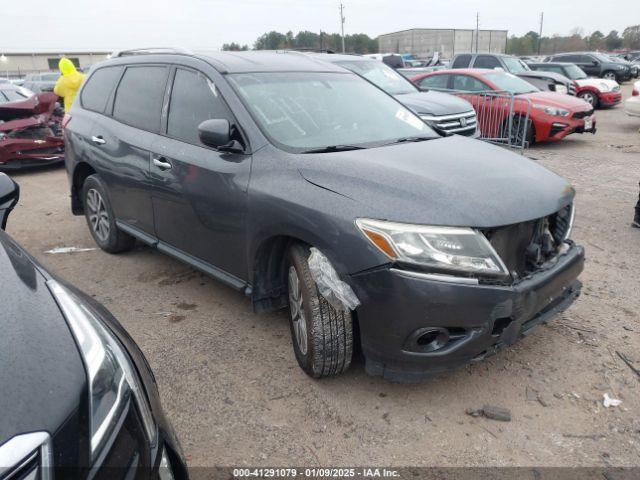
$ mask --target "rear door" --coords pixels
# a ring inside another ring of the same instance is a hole
[[[216,84],[223,82],[221,76],[209,77],[199,70],[185,66],[176,66],[172,72],[172,82],[168,89],[169,99],[163,120],[165,137],[152,150],[153,204],[156,234],[160,241],[158,248],[183,259],[236,287],[241,287],[247,271],[245,225],[247,202],[247,191],[251,161],[250,155],[222,152],[202,144],[198,136],[198,124],[209,119],[226,119],[231,123],[235,138],[246,146],[238,124]]]
[[[170,68],[165,65],[143,65],[126,66],[115,92],[112,104],[107,109],[111,115],[102,117],[95,122],[91,137],[94,153],[93,163],[107,186],[114,213],[121,227],[133,229],[136,234],[148,239],[155,234],[151,199],[150,162],[150,153],[152,145],[156,145],[162,138],[159,134],[164,96]]]

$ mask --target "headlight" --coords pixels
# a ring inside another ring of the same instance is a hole
[[[487,239],[481,232],[470,228],[413,225],[366,219],[357,219],[356,224],[368,240],[392,260],[447,271],[479,274],[500,275],[508,275],[508,270]]]
[[[131,361],[118,340],[102,323],[97,316],[84,302],[54,280],[49,280],[47,284],[69,324],[79,348],[88,374],[89,385],[91,448],[93,461],[109,437],[132,396],[136,402],[149,440],[154,444],[156,439],[156,428],[146,395]]]
[[[560,108],[542,105],[536,104],[534,104],[533,107],[542,110],[549,115],[556,116],[565,117],[569,115],[570,113],[568,110]]]
[[[600,83],[599,86],[600,91],[605,92],[609,92],[610,90],[609,86],[605,83]]]
[[[558,93],[568,94],[568,90],[566,86],[562,85],[556,85],[555,90]]]

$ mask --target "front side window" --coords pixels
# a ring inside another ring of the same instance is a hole
[[[483,68],[490,69],[499,68],[502,66],[499,62],[495,57],[487,55],[478,55],[475,60],[474,64],[474,68]]]
[[[453,75],[453,90],[459,91],[474,92],[478,92],[490,90],[490,87],[486,85],[482,82],[470,76],[466,75]]]
[[[433,138],[439,137],[421,119],[390,96],[356,75],[344,73],[288,72],[254,73],[234,74],[227,77],[265,135],[282,148],[291,151],[301,152],[335,146],[373,147],[403,138],[415,136]]]
[[[386,92],[392,95],[398,95],[412,93],[416,93],[416,88],[404,77],[388,66],[381,62],[373,61],[347,61],[343,62],[338,62],[339,65],[363,77]]]
[[[82,90],[81,97],[81,104],[86,109],[101,113],[104,111],[108,98],[112,91],[122,71],[122,67],[117,66],[115,67],[107,67],[96,70],[91,76]]]
[[[163,66],[134,66],[126,69],[117,89],[113,109],[113,118],[131,126],[152,132],[158,132],[160,128],[160,121],[168,68]]]
[[[482,75],[486,80],[494,84],[498,90],[509,92],[515,95],[540,91],[536,87],[514,75],[506,72],[492,72]]]
[[[443,90],[448,88],[449,74],[437,74],[427,77],[426,77],[419,81],[419,86],[425,88],[429,88]]]
[[[471,59],[471,55],[467,54],[463,54],[456,57],[452,65],[452,68],[466,68],[469,66]]]
[[[167,130],[167,134],[173,138],[193,144],[200,144],[198,132],[198,125],[208,119],[226,119],[234,123],[230,112],[213,83],[201,73],[177,68],[173,85],[169,107]]]

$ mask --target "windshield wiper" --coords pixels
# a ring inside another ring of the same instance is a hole
[[[312,149],[302,151],[301,153],[307,154],[308,153],[323,153],[344,151],[365,149],[366,147],[351,145],[331,145],[329,146]]]
[[[434,139],[439,137],[427,136],[412,136],[408,137],[405,137],[399,138],[391,142],[384,144],[387,145],[411,142],[419,142],[426,141]]]

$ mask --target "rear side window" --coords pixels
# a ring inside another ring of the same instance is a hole
[[[463,54],[456,57],[452,65],[452,68],[465,68],[469,66],[471,59],[471,55],[467,54]]]
[[[492,69],[496,68],[501,67],[500,63],[495,57],[487,55],[480,55],[476,57],[474,64],[474,68],[481,68]]]
[[[449,75],[443,74],[435,75],[424,78],[419,81],[419,86],[424,88],[441,89],[448,89],[448,83]]]
[[[113,89],[122,71],[122,67],[106,67],[95,71],[88,80],[81,93],[81,103],[83,108],[101,113],[104,111],[107,100]]]
[[[164,97],[168,68],[161,66],[134,66],[126,69],[117,89],[113,109],[113,117],[121,122],[137,128],[152,132],[158,132],[160,128],[161,111]]]
[[[453,90],[473,92],[477,92],[490,90],[490,88],[482,82],[470,76],[464,75],[453,75]]]
[[[175,75],[171,96],[168,115],[167,134],[176,139],[196,145],[201,144],[198,134],[198,125],[202,122],[209,119],[228,119],[233,125],[233,119],[230,112],[213,83],[201,73],[177,68]]]

